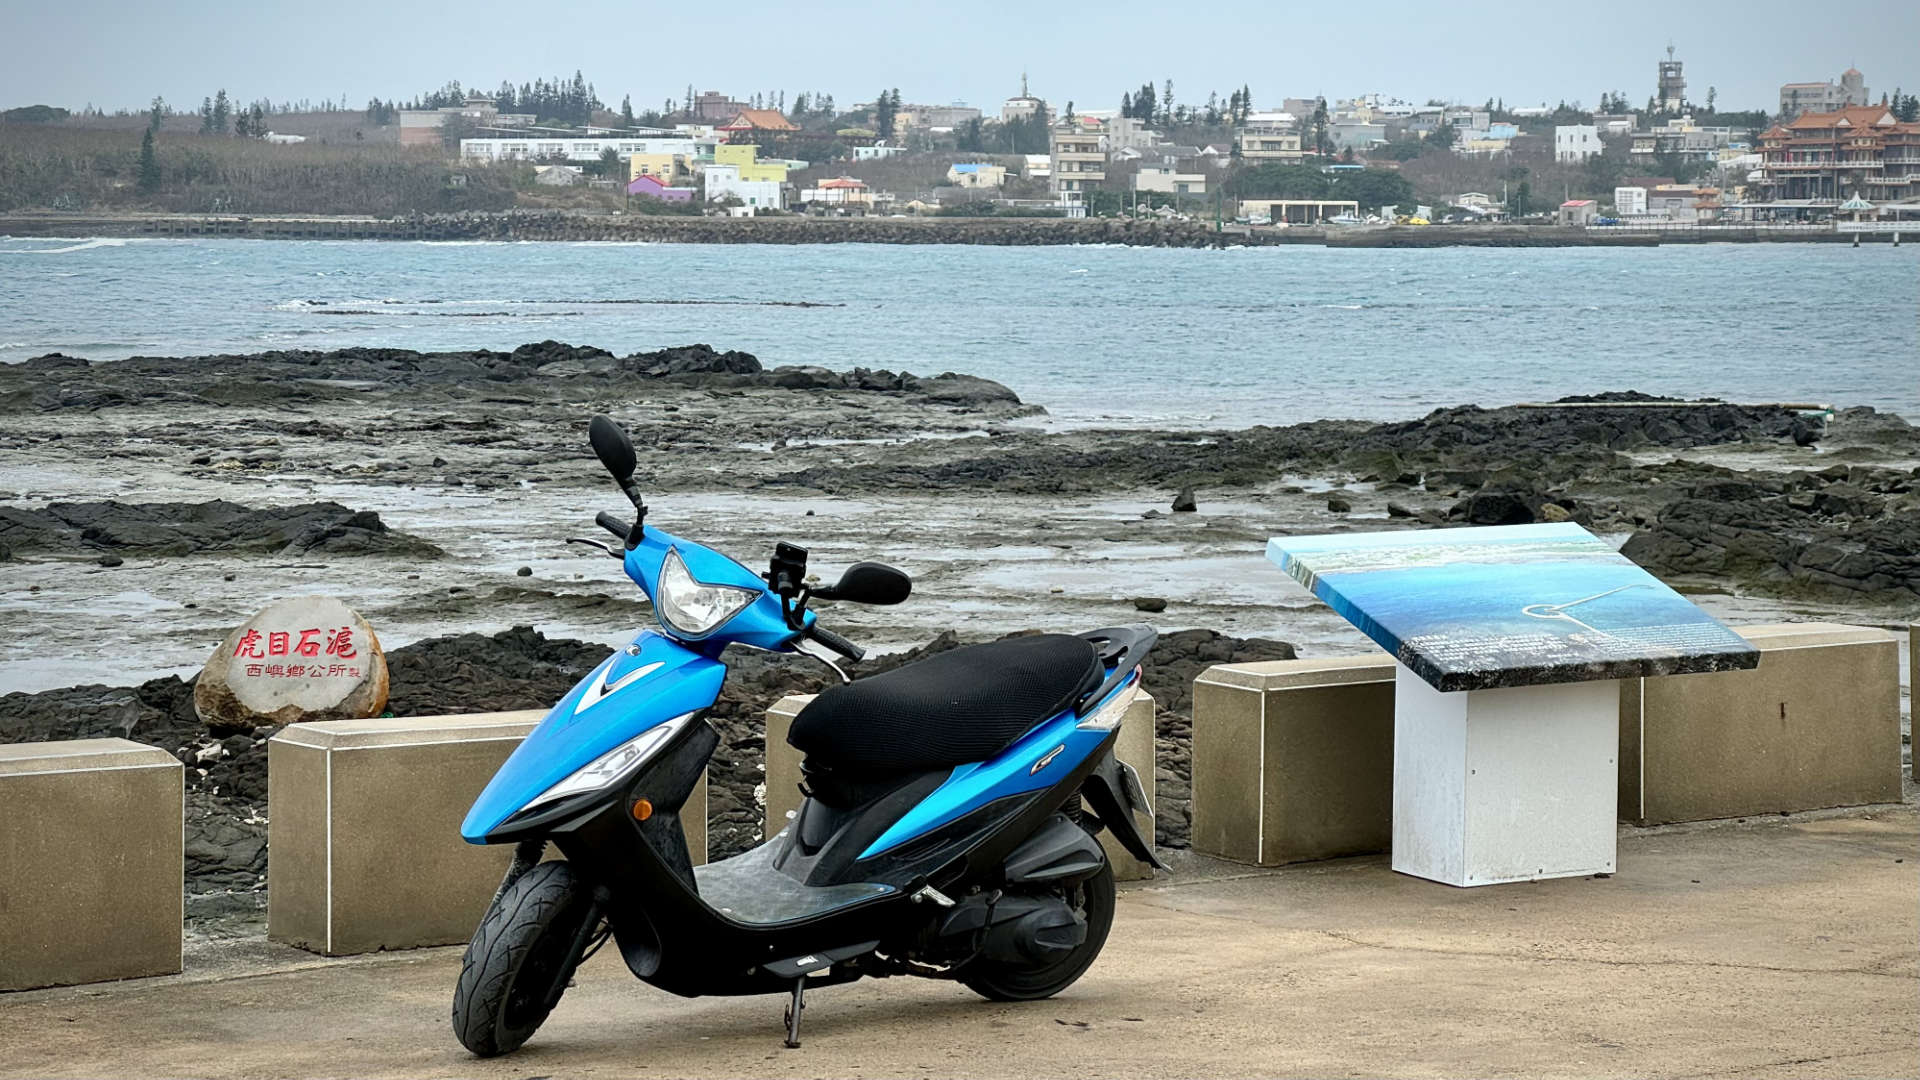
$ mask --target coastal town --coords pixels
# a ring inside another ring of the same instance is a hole
[[[1641,73],[1647,98],[1608,90],[1596,102],[1410,101],[1375,93],[1255,101],[1250,88],[1177,99],[1174,83],[1146,81],[1110,102],[1042,95],[1027,74],[998,106],[916,103],[895,87],[843,108],[827,93],[695,91],[636,112],[630,95],[613,108],[580,75],[481,92],[454,82],[405,102],[374,99],[365,107],[230,102],[224,89],[194,112],[177,112],[157,97],[146,114],[31,106],[5,112],[0,162],[12,154],[23,166],[0,170],[0,213],[154,211],[182,214],[311,214],[547,210],[599,216],[1053,218],[1121,218],[1194,223],[1251,236],[1285,230],[1521,224],[1680,237],[1724,231],[1863,235],[1920,231],[1920,99],[1901,88],[1874,90],[1854,67],[1823,81],[1787,81],[1764,107],[1727,110],[1715,87],[1691,88],[1685,63],[1670,46]],[[41,135],[51,146],[72,129],[103,132],[145,123],[138,161],[119,155],[133,175],[104,182],[23,167]],[[431,172],[408,184],[409,194],[353,191],[357,178],[332,197],[271,190],[275,156],[364,173],[355,155],[387,154]],[[261,144],[243,177],[172,160],[222,140]]]

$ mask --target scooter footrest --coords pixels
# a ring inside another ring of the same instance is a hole
[[[768,963],[762,966],[762,970],[780,979],[794,979],[806,975],[816,974],[839,962],[874,951],[880,945],[878,940],[830,949]]]

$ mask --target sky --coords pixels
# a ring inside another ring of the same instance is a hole
[[[1861,0],[1824,9],[1796,0],[1745,0],[1737,5],[1521,5],[1464,0],[1449,4],[1387,0],[1358,5],[1219,0],[1194,6],[1125,0],[1069,5],[987,0],[938,6],[841,0],[827,7],[745,0],[725,4],[574,0],[548,5],[488,0],[413,5],[399,0],[261,0],[237,6],[136,0],[1,0],[0,108],[39,103],[69,107],[142,108],[157,94],[186,110],[220,87],[242,100],[404,99],[453,79],[486,89],[582,70],[610,106],[631,93],[636,111],[682,96],[687,85],[730,93],[826,91],[843,107],[895,86],[910,103],[964,102],[994,111],[1028,73],[1032,92],[1058,107],[1114,108],[1124,90],[1173,80],[1176,100],[1196,104],[1246,84],[1258,109],[1288,96],[1340,98],[1375,92],[1414,101],[1503,99],[1509,106],[1578,100],[1591,108],[1605,90],[1642,103],[1653,92],[1656,63],[1672,43],[1696,102],[1715,86],[1720,109],[1774,108],[1781,82],[1835,80],[1848,65],[1861,68],[1874,99],[1898,86],[1920,92],[1920,0]]]

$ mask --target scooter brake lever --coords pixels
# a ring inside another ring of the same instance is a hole
[[[570,544],[579,544],[596,548],[617,559],[623,558],[621,553],[596,540],[578,537],[570,537],[565,541]]]

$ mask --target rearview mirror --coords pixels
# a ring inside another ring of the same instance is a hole
[[[895,568],[875,562],[860,562],[848,567],[836,584],[827,588],[814,590],[813,595],[827,600],[840,600],[873,605],[891,605],[900,603],[910,596],[912,581],[907,574]]]
[[[636,456],[630,439],[620,426],[604,415],[595,415],[590,422],[589,433],[590,441],[597,457],[623,489],[630,485],[636,468]]]

